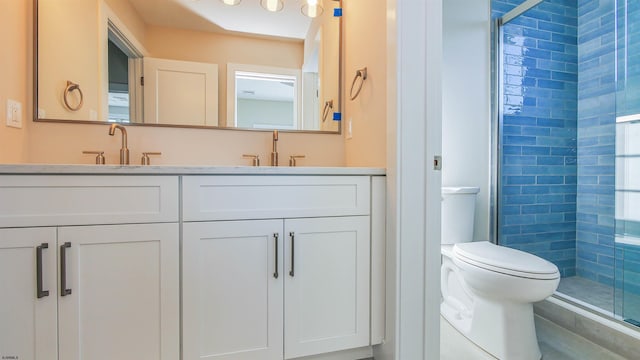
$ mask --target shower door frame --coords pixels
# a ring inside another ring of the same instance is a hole
[[[503,65],[504,58],[503,37],[504,35],[503,26],[507,24],[529,10],[543,2],[545,0],[527,0],[502,16],[496,19],[491,22],[491,32],[492,36],[491,43],[492,71],[494,72],[491,77],[492,85],[492,96],[494,100],[492,104],[491,143],[492,148],[491,155],[491,180],[490,203],[490,239],[494,244],[499,244],[500,208],[500,190],[502,181],[500,177],[502,153],[502,144],[501,137],[503,131],[504,87],[502,85],[504,80],[503,75]]]

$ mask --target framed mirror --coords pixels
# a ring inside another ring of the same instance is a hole
[[[35,86],[34,107],[35,121],[133,124],[137,125],[296,131],[340,132],[342,68],[341,0],[35,0]]]

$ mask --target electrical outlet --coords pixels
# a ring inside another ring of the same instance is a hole
[[[6,109],[6,125],[10,127],[22,128],[22,105],[20,102],[8,99]]]

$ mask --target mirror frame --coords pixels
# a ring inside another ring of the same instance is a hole
[[[38,99],[39,95],[38,80],[39,57],[38,48],[38,39],[39,27],[38,18],[39,0],[33,0],[33,102],[33,122],[76,124],[107,125],[112,123],[106,121],[88,120],[40,119],[38,116]],[[344,51],[343,47],[344,27],[343,15],[341,15],[339,21],[338,53],[339,59],[338,82],[338,93],[339,103],[337,107],[337,111],[343,119],[342,109],[344,108],[344,85],[343,81],[344,67]],[[186,125],[156,124],[135,123],[129,123],[125,126],[158,127],[195,129],[218,130],[247,131],[268,132],[272,132],[272,129],[237,128],[230,127],[212,126]],[[342,118],[339,122],[337,131],[315,130],[277,130],[280,132],[289,133],[325,134],[334,135],[342,135],[343,123]],[[338,3],[338,8],[343,8],[343,0],[330,0]]]

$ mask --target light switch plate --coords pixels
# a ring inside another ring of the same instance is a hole
[[[353,135],[352,126],[352,119],[350,116],[347,121],[346,138],[347,139],[352,139]]]
[[[6,125],[10,127],[22,128],[22,104],[19,102],[14,100],[8,99],[6,107]]]

